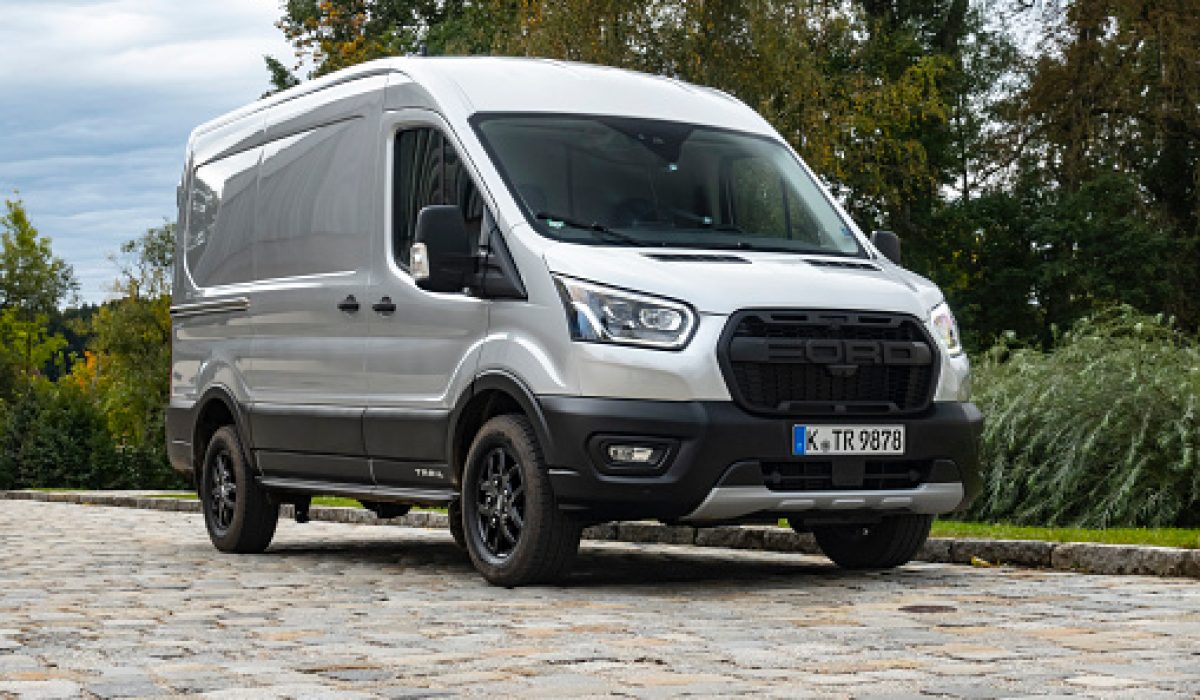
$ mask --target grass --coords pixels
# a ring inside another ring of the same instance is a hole
[[[1098,529],[1071,527],[1046,527],[947,520],[936,520],[933,525],[930,537],[1005,540],[1029,540],[1053,542],[1074,542],[1139,545],[1200,549],[1200,529],[1174,528],[1120,528]],[[780,519],[779,527],[790,527],[785,519]]]
[[[1092,542],[1096,543],[1146,545],[1200,549],[1200,529],[1170,528],[1118,528],[1096,529],[1065,527],[1044,527],[952,521],[936,521],[931,536],[988,539],[1018,539],[1060,542]]]

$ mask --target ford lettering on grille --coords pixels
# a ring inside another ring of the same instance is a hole
[[[789,415],[903,414],[924,410],[932,398],[937,355],[933,343],[917,319],[901,314],[806,311],[746,311],[733,315],[724,334],[719,358],[734,401],[755,412]]]

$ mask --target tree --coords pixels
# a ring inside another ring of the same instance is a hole
[[[376,58],[417,53],[424,47],[432,53],[486,53],[492,46],[496,36],[520,3],[516,0],[355,0],[288,0],[284,6],[284,13],[277,25],[294,47],[298,58],[311,61],[315,65],[310,78]],[[267,61],[276,89],[288,82],[285,75]]]
[[[88,362],[75,372],[77,382],[87,385],[97,394],[112,433],[122,445],[161,451],[164,406],[168,402],[171,328],[169,295],[175,243],[174,223],[165,223],[120,246],[123,258],[117,259],[122,274],[113,287],[122,297],[101,307],[91,320],[92,340],[90,344]]]
[[[1200,69],[1200,2],[1189,0],[1150,2],[1146,0],[1076,0],[1047,24],[1048,49],[1037,60],[1025,98],[1024,114],[1031,126],[1031,155],[1037,158],[1036,166],[1052,175],[1051,185],[1072,193],[1087,189],[1091,183],[1121,172],[1135,184],[1136,200],[1131,210],[1146,211],[1170,230],[1175,244],[1162,269],[1148,278],[1151,283],[1168,276],[1176,292],[1158,308],[1178,316],[1187,328],[1200,327],[1200,305],[1192,291],[1196,269],[1200,268]]]
[[[265,92],[261,97],[265,98],[300,84],[300,79],[280,61],[274,57],[266,55],[264,59],[270,78],[272,88]]]
[[[19,310],[21,316],[28,320],[50,313],[79,288],[70,265],[52,254],[50,239],[39,234],[30,221],[21,200],[5,200],[6,213],[0,220],[0,279],[0,308],[14,308]]]
[[[49,239],[40,235],[29,219],[21,201],[5,200],[6,213],[0,220],[0,314],[0,372],[7,372],[7,379],[0,378],[0,391],[15,384],[13,357],[20,357],[20,373],[29,379],[60,353],[66,343],[60,336],[49,334],[46,329],[49,314],[56,312],[59,302],[75,292],[78,286],[71,267],[61,259],[53,255]]]

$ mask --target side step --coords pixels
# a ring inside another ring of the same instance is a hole
[[[276,477],[260,477],[259,482],[263,487],[271,490],[290,493],[332,495],[372,501],[405,503],[415,505],[445,505],[457,499],[459,494],[452,489],[395,487],[295,479]]]

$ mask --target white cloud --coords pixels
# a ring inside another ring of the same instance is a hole
[[[175,188],[188,132],[196,125],[257,98],[268,86],[262,56],[269,53],[289,62],[293,53],[274,24],[281,13],[277,0],[205,0],[199,3],[162,0],[41,0],[34,3],[0,0],[0,159],[0,198],[18,189],[36,226],[53,239],[55,252],[76,267],[86,301],[105,299],[117,270],[106,258],[125,240],[175,214]]]

